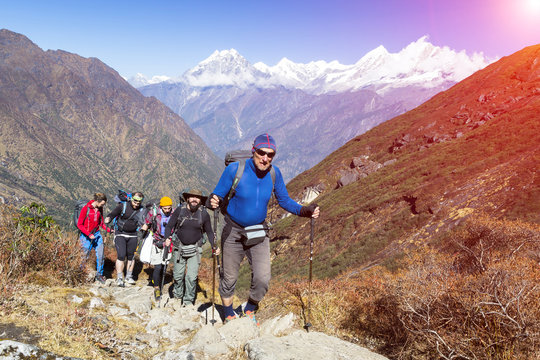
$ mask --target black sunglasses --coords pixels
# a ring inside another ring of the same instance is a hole
[[[267,152],[261,149],[256,149],[255,151],[258,155],[262,157],[266,155],[268,158],[272,159],[275,155],[277,153],[273,152]]]

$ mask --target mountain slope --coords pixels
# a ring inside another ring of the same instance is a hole
[[[314,270],[317,276],[334,276],[345,270],[365,267],[373,263],[392,263],[392,258],[400,255],[405,248],[444,240],[465,218],[484,212],[496,218],[508,218],[540,223],[540,205],[537,200],[540,195],[540,177],[538,173],[540,162],[540,45],[536,45],[499,60],[413,110],[392,119],[355,138],[289,183],[290,194],[300,199],[312,188],[322,192],[316,200],[322,207],[322,216],[316,225]],[[290,261],[305,258],[309,228],[305,219],[288,217],[277,223],[275,238],[281,240],[275,246],[274,271],[276,276],[306,273],[307,261]]]
[[[202,186],[206,191],[214,185],[219,174],[221,163],[198,136],[173,112],[154,98],[146,98],[124,80],[113,70],[94,57],[88,59],[62,51],[43,51],[24,36],[5,30],[0,30],[0,160],[0,195],[8,202],[36,200],[45,202],[55,215],[71,207],[72,198],[90,196],[93,192],[102,190],[112,194],[118,188],[139,189],[154,197],[166,194],[173,197],[183,188],[190,186]]]
[[[476,54],[470,57],[464,53],[434,46],[425,37],[414,42],[398,53],[392,55],[381,46],[367,54],[355,64],[351,65],[320,61],[307,64],[297,64],[285,58],[272,68],[261,63],[252,65],[234,49],[216,52],[177,79],[142,87],[139,91],[148,96],[155,96],[184,118],[191,126],[219,156],[223,156],[226,151],[233,148],[249,148],[253,139],[262,132],[269,132],[277,139],[282,173],[287,180],[314,165],[351,138],[368,130],[378,124],[415,107],[440,91],[444,90],[488,63],[481,55]],[[131,80],[141,83],[141,78]],[[310,156],[302,156],[307,150]]]

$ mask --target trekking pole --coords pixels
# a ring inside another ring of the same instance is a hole
[[[163,248],[163,257],[162,261],[163,267],[162,272],[162,276],[160,284],[160,290],[158,304],[159,309],[161,306],[161,298],[163,297],[162,290],[164,285],[165,277],[166,272],[168,263],[168,250],[170,245]]]
[[[216,271],[217,255],[215,254],[217,241],[217,227],[218,213],[218,209],[217,207],[214,211],[214,246],[212,250],[213,263],[212,280],[212,319],[210,321],[213,327],[216,322],[214,313],[215,311],[215,277]]]
[[[309,283],[308,298],[307,311],[306,322],[304,327],[308,333],[309,329],[312,325],[310,322],[311,318],[311,302],[312,280],[312,268],[313,250],[314,240],[313,242],[314,234],[314,222],[315,218],[311,217],[310,222],[310,251],[309,262],[310,260],[309,267]]]

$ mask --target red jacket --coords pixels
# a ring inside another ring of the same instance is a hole
[[[100,227],[109,233],[113,230],[105,226],[103,217],[100,211],[92,206],[93,200],[91,200],[82,208],[78,218],[77,227],[84,235],[89,236],[96,233]]]

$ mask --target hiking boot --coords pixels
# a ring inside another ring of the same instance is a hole
[[[106,279],[105,276],[98,274],[95,277],[95,281],[98,281],[99,283],[104,284],[106,283]]]
[[[126,286],[124,285],[124,281],[122,277],[118,277],[116,282],[117,286],[122,287]]]
[[[233,316],[227,316],[224,321],[224,324],[226,324],[231,321],[236,319],[238,317],[235,315],[231,315]]]
[[[154,297],[155,301],[159,301],[161,298],[161,294],[159,289],[155,289],[154,292]]]
[[[255,316],[255,312],[253,311],[246,311],[245,314],[248,317],[257,325],[255,326],[260,326],[259,322],[258,321]]]
[[[130,285],[132,285],[136,284],[135,280],[130,276],[127,276],[125,280],[126,283]]]

